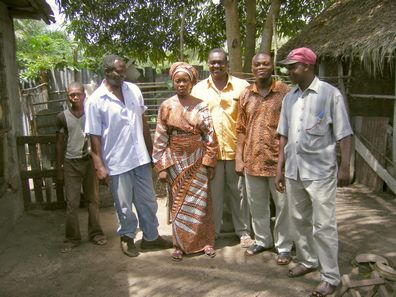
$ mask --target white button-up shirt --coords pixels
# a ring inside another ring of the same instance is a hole
[[[112,94],[102,81],[101,86],[92,94],[87,102],[86,109],[86,116],[85,133],[93,135],[101,136],[102,150],[102,157],[105,165],[110,175],[116,175],[124,173],[137,167],[151,162],[144,140],[143,133],[142,115],[147,108],[144,104],[143,97],[139,88],[135,84],[124,82],[121,86],[125,104]]]
[[[285,177],[296,180],[298,176],[303,180],[317,180],[337,175],[336,145],[336,141],[353,134],[342,95],[338,89],[327,83],[322,81],[315,77],[310,86],[303,92],[297,85],[284,97],[278,129],[279,134],[288,138],[288,142],[284,149],[285,161]]]

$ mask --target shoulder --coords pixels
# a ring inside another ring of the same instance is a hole
[[[250,85],[250,83],[244,79],[243,79],[233,76],[230,75],[230,80],[232,83],[233,84],[240,86],[246,87]]]
[[[161,102],[160,107],[167,107],[175,104],[176,99],[176,95],[175,95],[167,99],[165,99],[165,100]]]
[[[293,86],[286,94],[283,101],[284,101],[284,105],[285,104],[294,98],[294,96],[298,88],[298,86]]]
[[[123,84],[123,88],[125,88],[132,92],[136,94],[141,94],[141,90],[140,89],[136,84],[128,82],[124,82]]]
[[[59,112],[56,116],[57,121],[59,121],[64,122],[65,120],[65,112],[68,110],[64,110],[64,111]]]
[[[246,86],[241,92],[239,98],[240,101],[246,101],[249,96],[250,98],[251,92],[252,94],[252,89],[254,84],[250,84]]]
[[[339,89],[327,82],[320,80],[318,80],[319,88],[319,93],[321,93],[325,95],[327,97],[335,98],[338,97],[342,97],[342,95]]]
[[[276,88],[280,91],[279,92],[286,94],[285,95],[291,90],[291,87],[287,84],[281,81],[276,81],[275,84]]]
[[[202,80],[201,81],[196,84],[195,84],[193,88],[195,89],[205,87],[209,86],[208,85],[208,78]]]
[[[103,88],[104,86],[102,85],[94,91],[90,96],[86,98],[85,102],[85,106],[90,106],[90,105],[95,103],[103,96],[104,92]]]

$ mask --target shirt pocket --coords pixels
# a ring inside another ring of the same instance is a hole
[[[328,122],[326,118],[326,117],[318,115],[319,116],[309,116],[307,122],[306,126],[305,131],[308,135],[319,136],[324,136],[326,133],[328,129]]]

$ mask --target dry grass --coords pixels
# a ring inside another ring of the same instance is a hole
[[[393,68],[396,55],[396,24],[395,20],[396,10],[396,1],[392,0],[338,0],[302,30],[300,34],[293,38],[279,50],[279,56],[284,58],[291,49],[298,47],[305,46],[312,48],[317,54],[319,58],[324,57],[330,57],[345,60],[351,58],[359,58],[364,68],[370,73],[374,75],[382,72],[386,66]]]

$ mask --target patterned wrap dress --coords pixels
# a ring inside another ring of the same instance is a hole
[[[214,227],[212,209],[212,202],[210,194],[207,167],[215,167],[218,145],[211,118],[207,105],[203,102],[189,106],[184,106],[180,103],[178,98],[175,96],[168,99],[161,104],[158,115],[154,142],[153,161],[157,172],[167,170],[169,185],[168,189],[171,208],[170,213],[174,246],[180,249],[187,254],[202,251],[205,247],[214,245]]]

